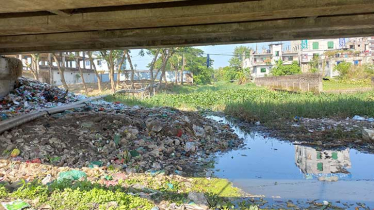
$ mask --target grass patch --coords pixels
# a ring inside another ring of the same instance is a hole
[[[350,80],[349,81],[345,80],[337,80],[323,81],[323,90],[326,91],[342,90],[363,89],[372,87],[370,78],[365,80],[358,80],[354,81]]]
[[[235,116],[248,121],[256,121],[267,122],[281,119],[285,119],[289,120],[294,118],[295,116],[313,118],[336,117],[344,118],[356,115],[369,116],[374,116],[374,92],[359,93],[351,94],[324,94],[316,95],[309,93],[293,94],[281,92],[267,91],[250,91],[251,99],[241,102],[231,103],[226,106],[225,113]]]

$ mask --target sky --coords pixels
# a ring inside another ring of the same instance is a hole
[[[227,66],[229,65],[229,61],[231,58],[234,51],[235,47],[240,46],[247,46],[253,48],[251,49],[256,49],[256,45],[257,45],[257,49],[260,50],[264,48],[268,49],[268,45],[272,43],[271,42],[267,42],[265,43],[241,44],[219,45],[201,46],[195,47],[203,50],[205,54],[210,54],[210,58],[214,60],[213,67],[214,69],[218,69],[218,68]],[[131,52],[133,65],[138,70],[148,70],[147,65],[152,61],[152,57],[146,55],[143,57],[139,55],[139,50],[132,50]],[[283,48],[284,48],[290,45],[290,42],[283,42]],[[211,55],[212,54],[221,54],[219,55]]]

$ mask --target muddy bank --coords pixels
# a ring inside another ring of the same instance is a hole
[[[238,124],[243,129],[249,131],[256,131],[264,133],[265,136],[274,137],[285,141],[289,141],[297,144],[304,145],[335,149],[338,148],[354,148],[360,151],[364,151],[374,153],[374,140],[363,138],[363,130],[365,129],[374,130],[374,122],[363,120],[357,120],[350,118],[343,119],[335,118],[314,119],[308,118],[296,118],[292,121],[288,120],[278,119],[263,124],[260,122],[252,123],[244,122],[239,119],[234,118],[230,118],[230,120]]]

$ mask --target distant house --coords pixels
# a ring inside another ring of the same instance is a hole
[[[60,63],[60,65],[64,64],[65,68],[64,74],[66,83],[69,84],[75,84],[82,83],[82,80],[75,57],[78,57],[79,65],[82,70],[84,78],[86,83],[91,83],[95,82],[96,76],[94,72],[93,67],[88,56],[85,52],[64,52],[60,53],[55,53]],[[57,85],[57,86],[62,85],[61,81],[61,77],[56,63],[50,54],[46,53],[40,53],[39,56],[39,81],[47,83]],[[22,61],[25,75],[32,76],[30,70],[30,66],[32,62],[32,58],[31,54],[23,54],[21,55],[12,56],[18,58]],[[105,60],[102,60],[93,55],[93,61],[98,71],[103,74],[108,73],[108,69]]]
[[[297,50],[299,54],[300,58],[300,64],[302,72],[307,72],[311,69],[311,65],[312,60],[316,59],[318,63],[317,69],[325,76],[330,77],[334,77],[339,75],[338,71],[334,71],[335,66],[342,62],[349,62],[354,65],[359,66],[365,64],[374,64],[374,53],[372,53],[372,49],[374,49],[374,40],[370,37],[355,37],[357,38],[343,39],[318,39],[313,40],[293,41],[291,43],[292,48]],[[335,54],[328,56],[325,54],[333,54],[331,53],[335,53]],[[344,40],[344,42],[340,41]]]
[[[298,52],[290,51],[283,51],[282,44],[270,44],[268,50],[264,50],[261,52],[253,51],[249,57],[249,58],[244,59],[243,64],[243,68],[249,68],[253,78],[263,77],[271,74],[271,71],[276,64],[278,60],[282,60],[284,65],[291,65],[295,61],[299,63]]]

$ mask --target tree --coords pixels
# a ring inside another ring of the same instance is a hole
[[[349,63],[344,61],[340,63],[334,67],[334,71],[338,71],[341,78],[346,78],[348,74],[352,67],[352,63]]]
[[[292,75],[296,74],[300,74],[301,73],[301,69],[297,61],[295,61],[290,65],[283,65],[283,61],[282,60],[278,60],[275,67],[272,70],[272,75],[277,76]]]
[[[99,58],[105,59],[106,62],[109,70],[109,76],[111,85],[111,89],[112,93],[115,93],[116,89],[115,79],[114,77],[115,67],[118,66],[118,62],[120,58],[124,53],[124,51],[122,50],[103,50],[105,51],[100,51],[100,53],[101,57]]]
[[[117,73],[117,86],[116,84],[117,89],[119,89],[119,85],[121,81],[120,80],[122,69],[123,65],[125,64],[126,67],[126,60],[127,50],[124,50],[123,53],[122,58],[119,62],[119,65]]]
[[[238,71],[236,71],[233,67],[227,66],[226,67],[220,68],[218,71],[218,76],[217,76],[219,80],[228,81],[232,81],[237,79],[238,77]]]
[[[310,70],[308,70],[312,73],[316,73],[320,70],[318,68],[319,62],[319,57],[320,59],[319,55],[313,55],[313,57],[309,64],[310,66]]]
[[[244,46],[239,46],[234,49],[233,56],[229,61],[230,65],[227,67],[223,68],[219,70],[219,74],[220,74],[219,78],[224,80],[227,81],[238,80],[240,84],[244,83],[246,81],[247,77],[248,69],[244,69],[242,65],[243,62],[245,58],[249,58],[251,54],[252,49],[248,47]]]
[[[94,69],[94,71],[98,81],[98,88],[101,93],[102,91],[102,83],[101,78],[97,70],[96,65],[92,56],[92,51],[89,51],[87,52],[90,62],[92,65]]]
[[[127,58],[130,66],[131,72],[131,79],[132,89],[135,89],[134,78],[135,71],[132,63],[131,57],[129,53],[130,53],[129,50],[126,50]]]
[[[152,60],[148,67],[154,66],[154,68],[158,70],[154,79],[157,77],[159,72],[161,72],[160,85],[162,82],[162,80],[166,80],[166,70],[174,70],[178,75],[177,69],[181,68],[182,72],[181,75],[183,75],[183,71],[186,70],[192,72],[194,76],[194,81],[200,83],[206,84],[211,82],[213,73],[212,69],[206,67],[207,58],[204,54],[204,51],[196,48],[190,47],[180,47],[176,48],[164,48],[156,50],[157,49],[148,49],[147,52],[148,55],[153,55],[156,60]],[[141,51],[139,55],[144,56],[144,51]],[[183,84],[183,76],[181,76],[181,84]],[[161,56],[155,56],[159,54]],[[213,60],[210,61],[213,63]]]
[[[150,94],[152,97],[155,93],[155,89],[154,87],[155,79],[156,79],[159,72],[158,70],[155,76],[154,73],[154,71],[156,64],[157,61],[159,57],[158,57],[161,51],[161,49],[159,48],[157,49],[147,49],[147,51],[141,50],[139,53],[139,55],[143,57],[146,54],[153,57],[152,61],[148,66],[150,70]]]
[[[59,71],[60,76],[62,84],[63,84],[64,89],[68,90],[69,89],[66,83],[64,72],[65,72],[65,62],[63,58],[61,51],[59,54],[59,59],[60,57],[61,61],[58,59],[55,53],[52,53],[52,56],[54,60]]]
[[[176,49],[172,48],[166,48],[161,51],[162,56],[161,60],[162,58],[161,74],[158,89],[161,87],[162,81],[164,77],[165,79],[165,83],[167,83],[166,78],[166,67],[168,63],[168,61],[175,51],[174,50]]]
[[[186,47],[181,49],[180,52],[183,56],[184,61],[184,65],[182,62],[182,71],[186,70],[191,72],[193,73],[194,83],[199,84],[208,84],[212,82],[213,75],[214,71],[211,67],[213,65],[214,61],[215,60],[210,59],[210,65],[211,66],[207,67],[207,56],[204,56],[204,51],[200,49],[190,47]],[[182,79],[183,81],[183,76]]]
[[[40,70],[39,63],[39,54],[31,54],[31,63],[29,64],[26,59],[26,67],[28,67],[33,75],[35,80],[38,80],[39,78],[39,68]]]
[[[250,47],[244,46],[239,46],[235,48],[233,53],[233,57],[229,60],[230,66],[231,67],[238,71],[241,69],[242,69],[243,55],[244,57],[245,58],[249,58],[252,49]]]
[[[80,75],[80,79],[81,77],[82,81],[85,91],[86,94],[88,94],[88,91],[84,76],[83,72],[80,66],[79,56],[79,52],[75,52],[75,55],[74,53],[70,54],[71,58],[75,60],[76,66],[78,68]]]

